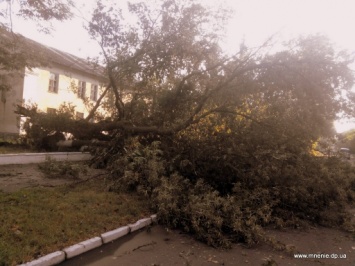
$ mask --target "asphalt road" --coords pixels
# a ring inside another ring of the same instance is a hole
[[[174,231],[168,230],[161,226],[154,226],[148,230],[146,229],[128,235],[118,240],[95,249],[79,256],[63,262],[60,266],[76,266],[80,265],[97,266],[115,266],[119,265],[128,266],[145,265],[149,266],[192,265],[244,265],[244,264],[260,266],[263,261],[258,257],[254,256],[254,261],[251,261],[247,254],[243,252],[236,253],[231,250],[226,251],[215,249],[193,239],[191,236]],[[260,256],[263,258],[269,254],[266,252]]]
[[[316,253],[320,252],[329,253],[342,253],[347,254],[347,259],[328,260],[302,259],[296,259],[290,254],[283,252],[273,250],[270,246],[259,246],[249,249],[238,244],[233,246],[231,250],[223,250],[215,249],[193,239],[191,236],[174,231],[168,230],[161,226],[157,225],[149,229],[145,229],[125,236],[115,241],[61,263],[62,266],[78,266],[82,265],[95,266],[138,266],[142,265],[147,266],[160,266],[183,265],[197,266],[220,265],[239,265],[256,266],[267,265],[271,266],[282,265],[304,266],[335,265],[343,266],[348,265],[355,265],[355,248],[353,240],[349,235],[336,229],[318,228],[314,228],[304,232],[295,230],[277,231],[270,231],[269,233],[285,244],[289,244],[295,247],[298,252],[307,253]]]

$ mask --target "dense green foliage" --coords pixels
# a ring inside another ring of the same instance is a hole
[[[211,139],[191,140],[190,132],[180,138],[164,147],[164,142],[155,141],[149,146],[141,145],[137,139],[127,145],[127,151],[111,161],[110,167],[114,183],[110,190],[127,191],[136,191],[149,199],[153,210],[157,212],[160,222],[174,228],[179,228],[194,235],[199,239],[217,247],[227,247],[234,242],[244,242],[249,245],[263,241],[268,242],[269,238],[264,234],[263,227],[268,226],[279,228],[289,227],[298,228],[309,224],[339,227],[349,230],[354,229],[350,222],[351,217],[347,212],[349,205],[353,204],[355,199],[355,169],[346,163],[334,157],[329,159],[313,157],[309,154],[293,152],[288,154],[284,152],[271,150],[268,144],[260,146],[253,151],[253,145],[243,146],[240,139],[220,133],[216,134],[212,146]]]

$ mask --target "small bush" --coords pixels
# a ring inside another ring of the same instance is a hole
[[[78,179],[81,173],[82,174],[86,174],[88,171],[87,166],[80,164],[67,161],[57,161],[48,157],[47,157],[44,163],[40,164],[39,165],[39,169],[44,173],[47,178],[61,178]]]

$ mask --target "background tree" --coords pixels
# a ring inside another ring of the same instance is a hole
[[[37,21],[39,29],[49,32],[50,28],[50,21],[55,20],[62,21],[68,19],[72,16],[71,8],[73,7],[73,2],[70,0],[51,0],[27,1],[21,0],[19,1],[6,1],[0,4],[0,95],[5,95],[5,92],[11,89],[11,80],[23,76],[25,67],[34,67],[45,62],[38,51],[34,51],[29,44],[24,41],[24,38],[12,32],[12,21],[14,16],[20,16],[27,19]]]
[[[73,1],[69,0],[26,0],[12,1],[8,0],[0,5],[0,11],[1,25],[11,29],[13,21],[12,21],[14,16],[20,16],[26,19],[38,22],[39,29],[47,31],[50,29],[47,27],[51,25],[48,22],[55,20],[61,21],[72,18],[72,9],[74,5]],[[46,24],[41,26],[40,23],[45,23]]]

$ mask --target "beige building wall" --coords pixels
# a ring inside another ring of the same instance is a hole
[[[84,103],[82,99],[78,97],[77,90],[79,81],[84,81],[86,84],[85,98],[90,99],[91,91],[91,84],[97,85],[99,89],[101,86],[100,82],[96,79],[87,75],[82,74],[59,68],[40,68],[32,69],[32,71],[27,71],[25,77],[23,98],[26,103],[36,103],[41,111],[47,112],[47,108],[59,109],[57,108],[65,102],[74,105],[76,111],[82,113],[86,116],[90,110]],[[49,82],[51,73],[58,75],[58,91],[57,93],[49,91]]]
[[[16,110],[16,105],[21,104],[21,100],[23,95],[23,84],[24,78],[22,77],[13,79],[12,89],[8,91],[0,91],[0,137],[9,135],[14,135],[19,133],[20,125],[20,119],[18,115],[13,112]]]
[[[5,97],[0,97],[0,135],[1,133],[10,134],[19,134],[20,130],[20,118],[14,113],[15,105],[23,103],[28,104],[37,104],[39,111],[47,112],[48,108],[57,109],[64,103],[69,103],[75,106],[75,111],[82,115],[86,116],[89,113],[90,109],[78,95],[77,88],[79,81],[85,82],[86,84],[85,98],[92,104],[95,102],[90,100],[91,90],[91,85],[93,84],[98,86],[98,92],[97,99],[99,96],[101,85],[98,79],[90,75],[69,70],[63,67],[58,66],[49,68],[44,67],[31,69],[32,70],[26,69],[24,78],[17,80],[10,91],[6,93]],[[58,88],[57,92],[49,92],[50,73],[56,74],[58,77]],[[2,98],[6,98],[5,102],[1,100]]]

